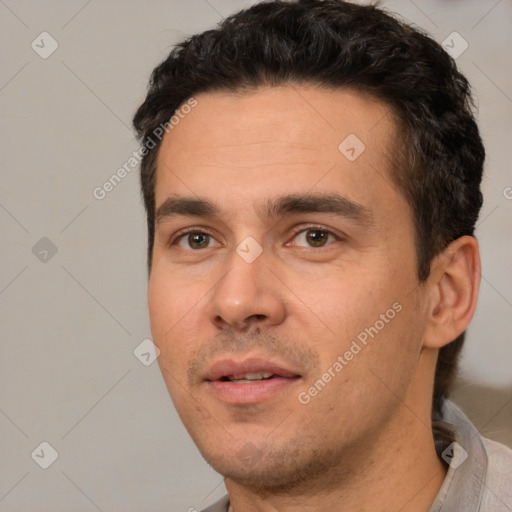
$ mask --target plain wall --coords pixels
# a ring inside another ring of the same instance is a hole
[[[130,126],[134,111],[144,98],[150,72],[180,39],[215,25],[218,21],[252,2],[231,0],[77,1],[0,1],[2,64],[0,68],[2,167],[0,218],[2,230],[2,262],[0,273],[1,327],[0,392],[0,434],[2,459],[0,474],[0,511],[186,511],[193,507],[200,509],[224,493],[222,478],[206,465],[182,426],[172,406],[157,365],[144,366],[132,353],[143,340],[150,337],[146,299],[146,226],[138,185],[137,166],[101,201],[92,194],[139,149]],[[385,7],[430,32],[439,43],[457,31],[469,45],[456,61],[472,83],[478,103],[478,119],[488,154],[483,188],[485,203],[477,231],[483,258],[482,286],[477,313],[469,331],[463,356],[462,377],[454,396],[486,436],[512,445],[512,299],[511,274],[512,176],[510,171],[512,112],[512,4],[506,0],[399,0],[382,2]],[[51,455],[44,446],[31,455],[44,440],[58,452],[58,459],[46,470],[35,462]],[[52,43],[45,31],[59,44],[57,50],[45,59],[37,53],[50,52]]]

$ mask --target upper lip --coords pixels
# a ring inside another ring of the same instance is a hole
[[[209,381],[215,381],[224,377],[244,375],[248,373],[270,373],[287,378],[300,377],[299,373],[293,369],[288,367],[284,364],[269,361],[262,358],[253,358],[255,357],[238,361],[234,359],[225,359],[219,360],[209,366],[204,376],[204,380]]]

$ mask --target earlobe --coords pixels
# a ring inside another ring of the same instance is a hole
[[[427,281],[430,302],[429,315],[423,346],[431,348],[441,348],[457,338],[468,326],[474,314],[476,306],[480,282],[481,268],[478,242],[474,237],[464,236],[455,240],[439,255],[434,260],[431,273]]]

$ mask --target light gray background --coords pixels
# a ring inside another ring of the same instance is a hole
[[[143,339],[150,337],[146,301],[146,231],[136,168],[101,202],[91,192],[117,171],[138,147],[130,127],[132,115],[144,97],[149,73],[181,38],[213,26],[224,17],[250,3],[242,0],[68,1],[0,0],[2,64],[0,70],[2,165],[0,216],[3,249],[0,276],[1,321],[0,412],[1,465],[0,476],[0,511],[185,511],[200,507],[224,494],[222,479],[204,463],[175,414],[156,363],[145,367],[132,353]],[[511,136],[512,114],[512,6],[510,0],[395,0],[382,4],[430,32],[440,42],[456,30],[470,45],[457,61],[472,83],[479,102],[479,120],[488,153],[484,184],[485,204],[478,229],[483,259],[482,289],[477,314],[470,329],[463,360],[463,377],[454,396],[486,435],[512,445],[512,344],[511,235],[512,213]],[[46,471],[36,464],[30,454],[45,440],[58,452],[58,458]],[[60,46],[47,60],[40,57],[31,47],[32,40],[49,50],[38,35],[47,30]],[[44,236],[56,245],[58,253],[43,263],[31,249]]]

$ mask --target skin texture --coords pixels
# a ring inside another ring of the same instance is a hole
[[[148,298],[153,339],[160,350],[159,365],[178,413],[204,458],[224,477],[234,511],[307,510],[428,510],[447,471],[435,454],[430,422],[433,378],[438,348],[454,339],[468,325],[474,310],[478,288],[479,265],[477,240],[466,236],[454,242],[433,262],[431,275],[425,283],[418,283],[412,210],[389,176],[390,157],[397,132],[389,107],[361,93],[293,85],[259,89],[250,93],[207,92],[196,96],[197,106],[165,136],[159,153],[156,190],[156,209],[169,198],[208,199],[220,210],[216,215],[171,215],[157,221]],[[231,404],[218,398],[203,377],[212,363],[224,357],[243,359],[255,356],[293,370],[301,377],[257,404]],[[268,201],[285,194],[337,194],[361,206],[367,214],[364,220],[328,212],[290,213],[268,217],[264,209]],[[399,309],[358,352],[339,372],[332,369],[362,331],[372,326],[398,303]],[[354,162],[349,160],[337,146],[352,133],[366,145]],[[250,264],[235,249],[252,236],[263,252]],[[330,379],[306,405],[297,399],[331,368]],[[198,249],[182,231],[187,228],[208,235]],[[326,243],[312,248],[310,234]]]

